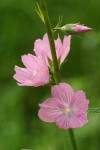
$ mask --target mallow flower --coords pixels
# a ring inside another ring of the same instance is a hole
[[[76,92],[75,93],[71,86],[65,83],[61,83],[58,85],[54,85],[51,90],[52,96],[52,98],[49,98],[41,104],[39,105],[40,107],[40,109],[38,113],[40,119],[46,122],[52,122],[56,123],[56,125],[60,128],[62,128],[66,130],[72,128],[77,128],[81,127],[88,122],[87,117],[87,113],[89,101],[87,100],[84,92],[80,90]]]
[[[12,77],[16,80],[17,80],[18,85],[21,86],[32,86],[36,87],[41,86],[49,82],[49,72],[48,67],[44,59],[43,55],[38,56],[34,56],[34,55],[29,54],[27,55],[23,55],[22,57],[22,61],[26,68],[22,68],[17,66],[15,66],[15,72],[16,72],[14,76]]]
[[[59,34],[57,40],[55,40],[55,44],[57,59],[61,60],[60,61],[60,64],[62,64],[67,56],[70,50],[70,44],[71,36],[64,36],[63,43],[61,40],[59,36]],[[51,52],[49,43],[48,36],[46,33],[43,37],[43,39],[37,39],[34,44],[34,51],[36,55],[37,56],[38,56],[43,52],[44,52],[47,65],[49,65],[48,61],[48,57],[51,61],[52,59]]]

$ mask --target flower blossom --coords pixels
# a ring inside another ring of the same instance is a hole
[[[16,72],[14,76],[13,76],[15,80],[17,80],[19,86],[32,86],[36,87],[41,86],[49,82],[49,71],[46,63],[43,56],[42,55],[37,57],[30,54],[26,55],[23,55],[22,57],[22,61],[26,68],[22,68],[17,66],[15,66],[15,70]]]
[[[71,36],[64,36],[63,43],[61,40],[59,36],[58,37],[56,41],[55,39],[55,44],[57,59],[61,58],[60,59],[60,63],[61,65],[67,56],[70,50],[70,44]],[[48,66],[49,62],[48,64],[48,58],[52,60],[52,58],[50,48],[48,37],[48,35],[46,34],[44,35],[42,41],[41,39],[37,39],[35,42],[34,47],[34,51],[36,55],[37,56],[38,56],[43,52],[44,52],[46,61]]]
[[[46,122],[52,122],[56,123],[56,125],[60,128],[62,128],[66,130],[72,128],[77,128],[81,127],[88,122],[87,118],[87,114],[88,106],[89,101],[87,100],[84,92],[80,90],[76,92],[74,92],[71,86],[65,83],[61,83],[58,85],[54,85],[51,90],[52,96],[54,97],[50,98],[49,98],[41,104],[39,105],[40,107],[39,113],[38,114],[40,119]]]

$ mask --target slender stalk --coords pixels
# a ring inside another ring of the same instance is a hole
[[[50,45],[52,58],[53,62],[54,71],[55,83],[58,84],[59,84],[60,80],[59,73],[59,68],[57,59],[55,45],[54,40],[54,36],[50,21],[48,14],[47,8],[46,5],[45,0],[40,0],[41,8],[43,15],[46,28],[47,32]],[[71,142],[72,144],[73,150],[77,150],[77,148],[75,140],[74,134],[72,129],[69,129],[69,133]]]
[[[72,144],[73,150],[77,150],[77,147],[74,135],[73,129],[69,129],[68,132],[69,130],[70,139]]]
[[[54,76],[56,84],[58,84],[60,80],[59,73],[59,68],[57,59],[55,45],[54,40],[54,36],[50,21],[48,14],[47,8],[46,5],[45,0],[40,0],[41,8],[43,14],[45,25],[47,32],[50,45],[52,58],[53,62],[54,72]]]

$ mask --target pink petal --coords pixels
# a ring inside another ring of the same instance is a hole
[[[34,85],[32,80],[27,80],[27,79],[22,83],[16,83],[20,86],[35,86],[35,83]]]
[[[29,69],[32,69],[30,70],[37,68],[36,60],[37,62],[36,58],[37,57],[30,54],[26,55],[22,55],[22,58],[21,56],[23,64]]]
[[[56,124],[58,127],[66,130],[70,128],[69,125],[69,118],[64,115],[60,115],[59,117],[58,115],[58,119],[57,117],[55,121],[56,123]]]
[[[69,121],[69,128],[80,128],[81,127],[88,122],[87,118],[87,114],[85,112],[85,114],[74,117],[70,118]]]
[[[52,96],[57,98],[61,100],[61,101],[65,106],[70,104],[72,97],[74,93],[74,92],[71,86],[65,83],[61,83],[58,85],[54,85],[51,90]]]
[[[49,42],[47,34],[45,34],[43,38],[43,40],[39,39],[35,41],[34,46],[34,51],[36,55],[37,56],[38,56],[42,53],[44,52],[44,54],[50,58],[51,58],[51,53],[50,49]]]
[[[57,58],[61,57],[62,52],[63,48],[63,45],[61,40],[59,36],[59,34],[57,40],[55,40],[55,46],[56,50]]]
[[[55,98],[50,98],[48,99],[38,106],[40,106],[41,107],[39,111],[38,115],[40,119],[46,122],[55,122],[55,119],[61,114],[62,114],[61,108],[62,106],[59,100]]]
[[[74,93],[71,104],[73,107],[73,109],[74,113],[78,115],[83,114],[86,112],[87,112],[88,108],[89,101],[87,100],[84,92],[82,91],[78,91]]]
[[[63,50],[61,56],[61,63],[63,63],[63,62],[68,55],[68,54],[70,50],[70,46],[71,36],[65,36],[63,42]]]
[[[19,82],[18,85],[23,86],[21,85],[26,86],[33,86],[33,82],[30,76],[30,75],[29,71],[25,68],[21,68],[17,66],[15,66],[15,68],[16,74],[12,77]]]
[[[75,116],[71,117],[73,116],[69,117],[66,117],[68,116],[62,115],[58,116],[58,118],[56,118],[55,123],[56,121],[56,125],[60,128],[67,130],[71,128],[80,128],[81,127],[88,122],[87,118],[87,114],[84,114],[79,116],[73,117]]]
[[[92,30],[93,29],[86,26],[80,25],[76,25],[71,28],[74,30],[74,34],[77,34],[83,32],[87,32]]]

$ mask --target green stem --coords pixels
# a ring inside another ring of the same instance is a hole
[[[50,22],[47,9],[46,5],[45,0],[40,0],[41,8],[43,14],[45,25],[47,32],[50,45],[51,52],[53,64],[54,70],[54,76],[56,84],[58,84],[60,81],[59,72],[59,68],[57,58],[55,46],[54,39],[54,35]]]
[[[68,132],[69,130],[70,139],[72,144],[73,150],[77,150],[77,147],[74,134],[73,129],[69,129]]]
[[[54,39],[54,35],[51,25],[50,20],[48,14],[47,8],[46,5],[45,0],[40,0],[41,9],[43,14],[45,25],[47,32],[50,45],[51,52],[53,64],[54,70],[55,83],[58,84],[59,84],[60,80],[59,73],[59,67],[57,59],[55,46]],[[75,139],[74,134],[72,129],[70,129],[69,132],[72,145],[73,149],[73,150],[77,150]]]

